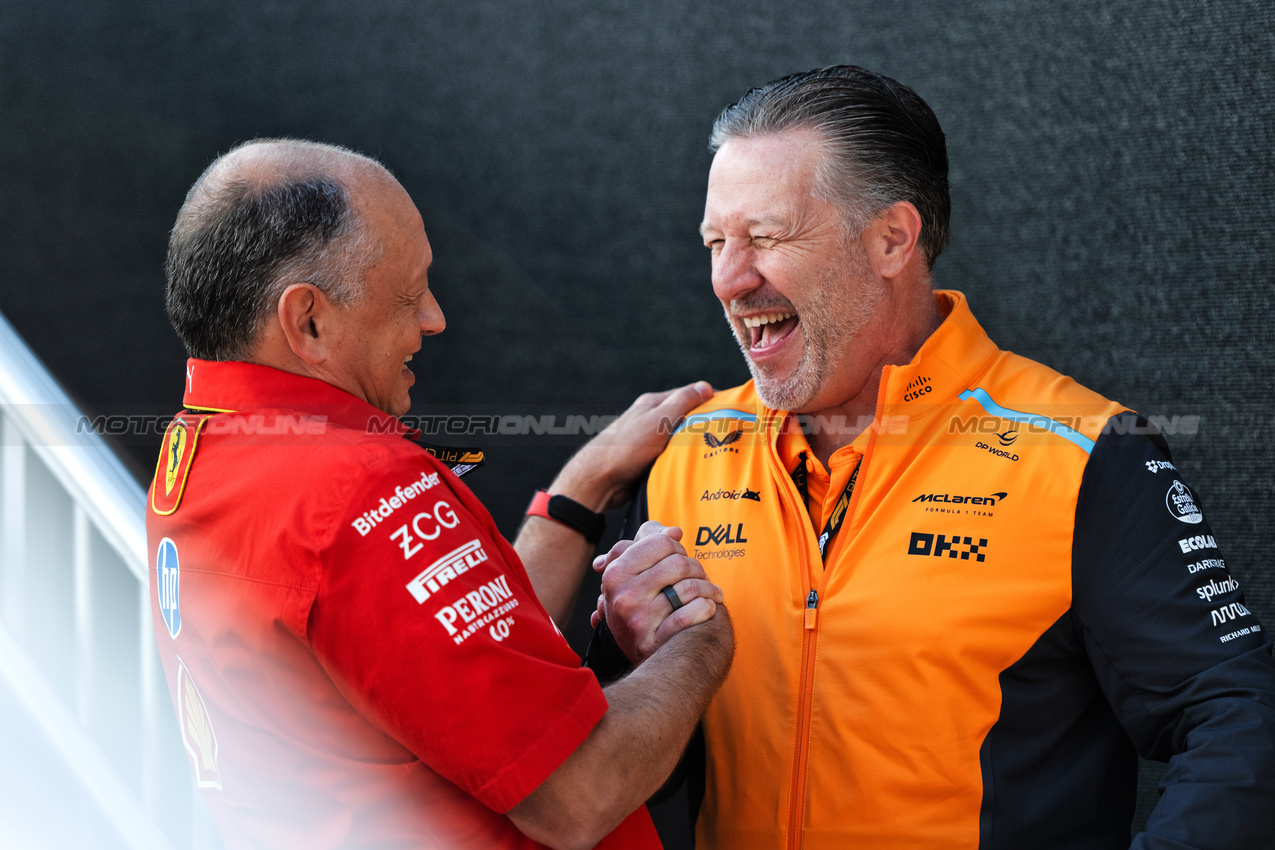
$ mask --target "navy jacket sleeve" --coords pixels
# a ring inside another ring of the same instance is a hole
[[[1169,762],[1158,805],[1132,846],[1141,850],[1270,848],[1275,840],[1275,669],[1268,634],[1246,606],[1241,589],[1229,573],[1200,503],[1173,465],[1163,440],[1131,414],[1113,418],[1093,449],[1078,495],[1073,550],[1073,606],[1079,634],[1098,680],[1118,718],[1143,758]]]

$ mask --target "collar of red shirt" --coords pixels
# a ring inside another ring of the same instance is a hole
[[[399,420],[349,393],[323,381],[261,365],[236,361],[209,361],[192,358],[187,360],[184,406],[190,410],[216,412],[242,412],[261,409],[283,409],[324,416],[333,423],[370,433],[391,434],[412,438],[419,433],[410,429]]]

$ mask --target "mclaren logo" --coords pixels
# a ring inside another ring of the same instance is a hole
[[[938,493],[922,494],[913,499],[912,503],[925,502],[934,502],[954,504],[960,504],[994,506],[1007,497],[1007,492],[998,492],[984,496],[966,496],[962,495]]]

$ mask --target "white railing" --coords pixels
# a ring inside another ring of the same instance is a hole
[[[0,755],[11,782],[33,772],[53,772],[60,780],[48,782],[59,790],[68,775],[77,787],[65,789],[65,799],[47,801],[54,812],[69,802],[91,811],[61,811],[64,816],[82,820],[92,847],[173,848],[220,847],[195,788],[158,661],[149,600],[144,491],[131,476],[9,324],[0,315],[0,687],[11,710],[25,716],[28,726],[10,734],[30,734],[43,740],[37,748],[8,746],[35,752],[30,764],[13,764],[15,756]],[[21,834],[20,827],[0,822],[0,837]]]

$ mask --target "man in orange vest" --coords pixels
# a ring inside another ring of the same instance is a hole
[[[687,772],[702,798],[696,829],[698,848],[1009,848],[1128,848],[1139,755],[1170,763],[1161,799],[1134,848],[1270,848],[1275,829],[1275,674],[1268,635],[1246,606],[1198,502],[1147,421],[1047,367],[999,349],[981,329],[962,293],[932,289],[932,269],[949,236],[948,166],[943,132],[928,105],[908,87],[859,67],[841,66],[789,76],[753,90],[716,119],[702,235],[712,257],[712,283],[754,379],[703,404],[678,425],[638,501],[638,515],[685,528],[688,547],[722,588],[738,627],[737,662],[702,719],[703,747],[688,753]]]

